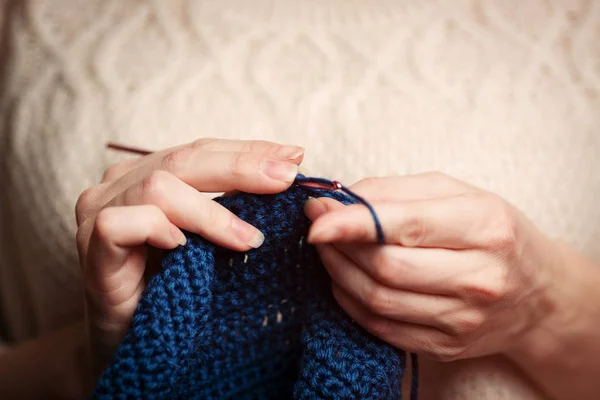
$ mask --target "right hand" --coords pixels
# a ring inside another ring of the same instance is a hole
[[[101,183],[84,191],[78,199],[76,213],[78,226],[77,243],[84,280],[86,303],[86,324],[91,372],[90,380],[95,380],[109,362],[127,330],[144,288],[149,245],[155,248],[167,250],[185,244],[186,240],[180,228],[198,234],[219,245],[238,251],[246,251],[261,245],[265,237],[256,228],[246,223],[201,192],[227,192],[236,190],[260,194],[283,192],[293,183],[303,156],[303,148],[261,141],[238,141],[205,139],[117,164],[106,170]]]

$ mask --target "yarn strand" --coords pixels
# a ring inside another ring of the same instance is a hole
[[[337,181],[334,181],[323,178],[307,177],[298,173],[294,184],[301,186],[317,188],[327,190],[339,190],[345,193],[367,207],[373,218],[375,224],[377,236],[377,242],[380,244],[385,244],[385,239],[381,223],[372,205],[362,197]]]
[[[418,365],[418,358],[416,353],[410,353],[411,363],[411,389],[410,400],[418,400],[418,388],[419,384]]]

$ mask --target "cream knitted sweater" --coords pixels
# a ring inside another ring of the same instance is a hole
[[[547,234],[562,238],[600,263],[600,158],[600,3],[590,0],[553,1],[529,0],[480,1],[326,0],[153,0],[5,0],[0,11],[2,65],[0,132],[0,313],[4,337],[15,341],[43,333],[80,317],[82,301],[75,241],[74,205],[79,192],[98,181],[105,167],[123,157],[104,150],[108,140],[156,149],[204,137],[257,138],[306,146],[305,166],[311,173],[351,183],[365,176],[439,170],[496,192],[523,209]],[[492,358],[446,365],[426,364],[423,379],[435,382],[437,399],[540,399],[509,365]]]

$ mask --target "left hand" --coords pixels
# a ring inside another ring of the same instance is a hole
[[[376,232],[372,216],[363,205],[345,206],[331,199],[310,199],[304,211],[313,222],[307,241],[315,244],[332,279],[335,298],[346,312],[364,328],[394,346],[442,361],[447,361],[508,352],[523,339],[536,330],[552,311],[552,300],[549,294],[559,262],[554,244],[514,207],[499,197],[439,173],[428,173],[414,176],[367,179],[349,187],[372,203],[381,222],[386,240],[383,246],[376,244]]]

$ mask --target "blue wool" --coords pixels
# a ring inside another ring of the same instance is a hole
[[[219,203],[266,234],[261,248],[242,253],[219,247],[194,234],[188,234],[188,244],[168,253],[163,262],[163,269],[150,280],[134,315],[131,326],[110,364],[98,380],[93,397],[99,399],[329,399],[401,399],[401,384],[406,364],[406,354],[371,335],[348,317],[332,297],[329,277],[314,247],[304,242],[310,223],[303,213],[303,206],[309,195],[331,197],[348,204],[357,202],[343,193],[294,185],[284,193],[272,195],[237,194],[214,199]]]
[[[296,184],[309,184],[314,183],[323,185],[331,190],[339,189],[349,195],[350,197],[366,206],[371,214],[374,220],[376,230],[377,240],[379,244],[384,244],[385,240],[382,226],[374,209],[369,202],[348,188],[336,181],[332,181],[322,178],[305,177],[304,175],[298,174],[295,181]]]

